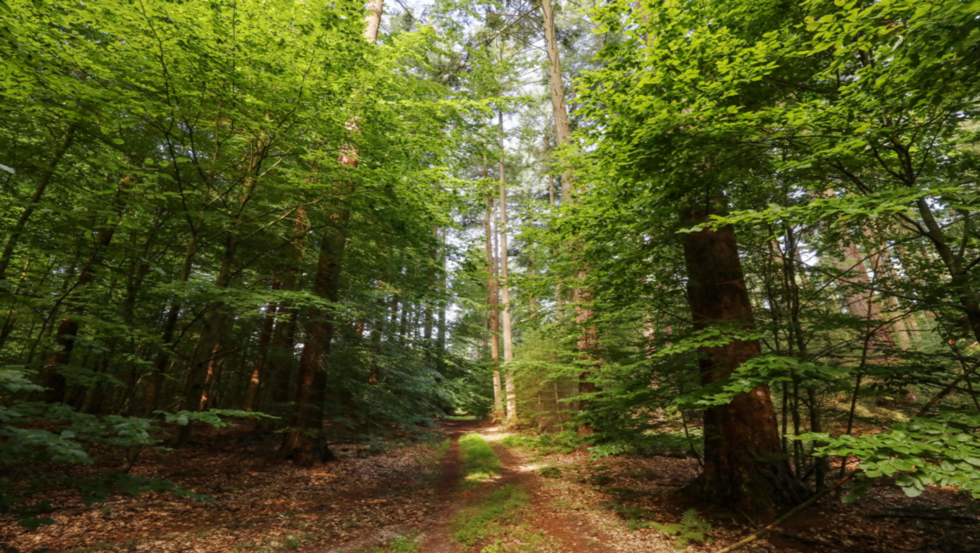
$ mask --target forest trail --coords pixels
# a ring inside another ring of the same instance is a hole
[[[493,429],[486,429],[481,434],[492,443],[503,468],[501,482],[511,482],[522,486],[529,494],[531,507],[528,514],[528,522],[558,543],[563,551],[578,553],[605,553],[613,551],[602,544],[607,542],[600,530],[594,528],[587,519],[578,515],[550,508],[551,499],[544,489],[543,478],[538,471],[540,466],[527,463],[507,447],[499,443],[499,434]]]
[[[441,470],[436,485],[437,498],[445,502],[431,527],[419,533],[419,553],[455,553],[493,551],[531,551],[573,553],[605,553],[613,551],[604,546],[601,532],[594,528],[585,518],[553,509],[537,466],[528,462],[499,441],[507,434],[501,428],[472,421],[444,421],[443,426],[451,440],[450,446],[441,461]],[[517,487],[528,495],[527,506],[516,513],[505,525],[517,528],[516,536],[509,536],[515,543],[506,544],[507,539],[494,541],[487,538],[469,547],[454,540],[453,528],[461,523],[459,517],[494,494],[509,487]],[[460,451],[459,438],[467,432],[474,432],[489,443],[500,462],[500,473],[493,479],[472,488],[462,486],[465,469]],[[534,543],[521,543],[521,538],[534,537]]]
[[[552,500],[538,466],[499,442],[507,434],[501,428],[478,421],[444,421],[441,427],[451,442],[439,461],[439,471],[433,481],[433,515],[419,525],[390,528],[336,548],[326,549],[326,553],[401,552],[398,545],[414,541],[413,553],[537,552],[542,553],[610,553],[614,550],[602,545],[609,540],[585,518],[574,513],[553,508]],[[477,434],[489,443],[500,463],[498,475],[474,486],[466,484],[466,464],[461,456],[460,437],[469,433]],[[460,543],[458,531],[471,519],[482,517],[481,509],[498,507],[494,498],[509,491],[526,496],[526,502],[509,514],[491,523],[493,528],[473,543]],[[410,493],[417,486],[404,486],[400,491]]]

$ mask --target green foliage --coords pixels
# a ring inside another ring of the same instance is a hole
[[[383,547],[376,547],[371,550],[371,553],[417,553],[421,547],[421,543],[417,540],[415,535],[399,537],[389,542]]]
[[[829,437],[825,435],[804,434],[801,439],[822,439],[826,445],[817,449],[819,455],[853,456],[861,460],[859,467],[864,478],[891,478],[910,497],[917,497],[929,485],[952,486],[972,494],[975,499],[980,497],[980,416],[970,413],[945,413],[932,417],[919,418],[907,423],[894,424],[889,431],[874,435]],[[848,502],[856,500],[859,494],[846,497]]]
[[[535,434],[529,433],[513,434],[506,436],[501,440],[504,446],[518,448],[541,455],[564,454],[573,452],[582,444],[575,430],[565,430],[556,434],[542,433]]]
[[[552,466],[547,466],[539,469],[538,471],[541,476],[545,478],[553,479],[560,478],[562,474],[562,470],[558,467]]]
[[[691,543],[700,543],[711,540],[708,536],[712,528],[711,524],[700,519],[696,509],[689,509],[683,513],[680,522],[665,525],[654,522],[649,522],[642,525],[667,535],[675,537],[673,546],[678,549],[684,549]]]
[[[478,433],[468,433],[459,438],[460,455],[464,465],[464,482],[470,485],[489,480],[498,475],[501,470],[500,462],[492,448]]]
[[[196,422],[204,423],[216,428],[232,426],[237,423],[228,420],[229,418],[278,419],[276,417],[262,413],[228,409],[210,409],[206,411],[179,411],[175,413],[170,413],[162,411],[158,411],[155,413],[162,415],[165,423],[175,424],[183,426]]]

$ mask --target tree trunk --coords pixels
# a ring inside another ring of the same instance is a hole
[[[502,311],[502,333],[506,379],[507,421],[515,422],[517,418],[516,391],[516,385],[512,368],[508,366],[513,360],[512,336],[508,272],[508,253],[506,199],[505,172],[503,161],[504,147],[503,111],[498,111],[499,138],[501,158],[499,164],[499,192],[500,196],[499,211],[499,226],[498,231],[500,243],[500,248],[499,252],[500,264]]]
[[[775,415],[768,386],[758,386],[749,392],[735,397],[729,404],[706,409],[704,420],[704,473],[693,486],[703,494],[724,505],[765,518],[773,518],[779,508],[797,504],[806,498],[806,491],[795,478],[781,448]],[[734,231],[730,226],[715,230],[703,230],[684,234],[683,245],[688,277],[688,301],[697,331],[720,323],[727,326],[735,325],[747,330],[754,326],[753,314],[740,263]],[[724,346],[701,348],[700,370],[702,385],[729,378],[741,364],[762,351],[757,341],[733,340]],[[709,199],[708,205],[693,206],[685,215],[686,227],[707,223],[711,214],[717,211],[723,196]]]
[[[549,62],[548,68],[550,91],[550,95],[553,111],[556,141],[559,147],[570,141],[570,136],[565,102],[559,50],[555,25],[553,8],[551,0],[542,0],[542,7],[545,35],[546,50]],[[563,197],[563,203],[568,198]]]
[[[179,297],[175,297],[171,302],[170,306],[164,318],[164,323],[161,332],[161,349],[157,353],[152,363],[147,384],[144,389],[142,402],[138,412],[139,416],[149,417],[151,413],[159,408],[159,402],[164,373],[170,361],[170,355],[176,348],[177,344],[174,340],[174,335],[182,306]],[[191,234],[187,241],[181,266],[176,282],[183,283],[188,282],[193,266],[193,260],[197,249],[200,229],[208,199],[207,195],[198,213],[197,221],[193,223],[190,229]]]
[[[201,404],[200,399],[205,392],[207,375],[211,366],[216,345],[225,334],[234,316],[228,311],[223,301],[219,301],[211,306],[206,316],[191,361],[183,392],[180,410],[189,411],[198,410]],[[225,232],[225,246],[219,270],[214,282],[214,287],[219,290],[227,289],[232,277],[234,264],[241,241],[240,230],[246,219],[246,208],[257,182],[261,164],[267,152],[268,146],[261,137],[251,147],[248,169],[238,198],[236,215],[230,227]],[[178,447],[186,443],[190,436],[192,424],[187,424],[178,428],[172,441],[172,447]]]
[[[260,332],[257,349],[245,395],[243,407],[245,411],[252,411],[255,406],[255,401],[259,385],[265,379],[264,372],[267,355],[276,316],[277,306],[276,302],[269,302]],[[273,280],[272,285],[272,291],[278,290],[281,285],[280,280]]]
[[[21,214],[11,231],[0,257],[0,280],[4,280],[7,269],[26,226],[41,199],[55,172],[59,163],[74,141],[75,125],[73,124],[67,127],[64,140],[41,175],[30,202]]]
[[[314,280],[313,290],[316,295],[329,301],[332,305],[328,313],[318,309],[313,309],[305,326],[306,334],[299,367],[295,407],[289,429],[285,434],[280,449],[281,454],[301,464],[311,464],[316,453],[322,461],[332,460],[333,455],[327,446],[323,430],[323,418],[326,401],[328,366],[331,344],[336,324],[334,307],[339,299],[339,289],[343,258],[347,240],[346,229],[350,214],[348,206],[341,206],[331,217],[331,223],[324,229]],[[364,38],[373,44],[377,42],[384,0],[371,0],[365,22]],[[341,146],[340,163],[355,170],[358,165],[356,148],[352,143]],[[353,135],[357,132],[357,121],[348,121],[347,128]],[[341,193],[341,201],[347,201],[352,190]]]
[[[314,294],[330,302],[332,306],[326,310],[317,308],[311,309],[304,327],[306,335],[299,365],[294,409],[291,421],[280,448],[280,454],[302,465],[310,465],[316,457],[323,461],[333,460],[333,455],[326,445],[322,427],[327,389],[328,366],[332,340],[336,324],[334,307],[339,300],[339,289],[344,250],[346,245],[346,226],[349,214],[346,208],[342,208],[332,216],[331,225],[326,228],[321,243],[313,285]]]
[[[72,302],[67,307],[66,312],[57,329],[55,340],[56,348],[49,356],[42,377],[42,385],[47,389],[43,395],[45,403],[56,403],[64,401],[66,382],[64,367],[70,362],[79,326],[78,318],[85,312],[84,303]],[[88,258],[82,268],[76,281],[69,294],[81,291],[95,280],[97,268],[105,251],[111,242],[122,215],[121,207],[117,220],[98,230],[96,234],[96,238]],[[125,184],[120,184],[120,196],[125,188]]]
[[[488,292],[491,362],[493,369],[494,395],[494,417],[501,421],[505,416],[501,378],[499,371],[499,338],[498,331],[499,324],[497,303],[497,281],[496,277],[497,267],[493,235],[491,225],[493,200],[489,192],[486,199],[485,224],[486,252],[489,275]]]

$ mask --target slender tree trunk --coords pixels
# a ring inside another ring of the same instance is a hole
[[[74,301],[68,298],[69,304],[56,332],[55,349],[49,356],[42,377],[43,386],[48,389],[44,392],[44,402],[49,403],[57,403],[65,400],[66,379],[63,370],[70,361],[79,327],[78,319],[83,315],[85,310],[84,303]],[[110,244],[122,217],[122,196],[127,188],[128,176],[120,184],[118,199],[119,205],[117,220],[107,224],[96,232],[96,238],[89,255],[69,295],[83,291],[96,279],[96,270],[106,250]]]
[[[223,301],[217,301],[210,309],[205,317],[198,341],[193,352],[179,410],[194,411],[199,409],[201,404],[200,399],[205,392],[207,376],[212,363],[215,346],[227,331],[234,316],[228,311]],[[240,231],[246,220],[246,209],[257,182],[261,164],[267,152],[268,144],[261,138],[251,147],[248,170],[242,185],[237,204],[237,211],[230,227],[225,231],[225,245],[220,267],[213,286],[218,290],[226,289],[231,281],[238,248],[241,242]],[[179,426],[171,443],[174,448],[185,444],[190,436],[192,424]]]
[[[545,34],[545,42],[548,59],[549,88],[554,120],[556,142],[559,147],[569,142],[570,137],[564,91],[559,50],[555,25],[553,8],[551,0],[541,0]],[[563,202],[568,199],[563,195]]]
[[[315,454],[324,462],[334,457],[327,446],[323,428],[324,410],[326,406],[328,367],[332,340],[336,325],[336,307],[331,307],[328,313],[314,308],[305,326],[306,335],[299,365],[296,400],[290,428],[285,434],[280,449],[281,454],[301,464],[310,464]],[[340,279],[347,238],[346,229],[350,215],[349,207],[343,205],[334,212],[322,238],[312,289],[317,296],[325,299],[335,306],[339,300]],[[383,7],[383,0],[371,0],[365,22],[364,38],[373,44],[377,42]],[[341,147],[340,163],[352,169],[357,167],[357,148],[352,144],[346,144]],[[347,127],[354,135],[357,131],[357,121],[349,121]],[[340,194],[342,203],[348,201],[352,191],[346,190]]]
[[[806,498],[806,491],[795,478],[783,454],[768,386],[758,386],[749,392],[735,397],[729,404],[706,409],[704,421],[705,452],[703,473],[695,485],[704,495],[731,507],[766,518],[775,517],[778,508],[797,504]],[[688,276],[688,301],[697,331],[717,324],[737,325],[748,331],[754,324],[752,310],[742,271],[734,232],[730,226],[716,230],[708,229],[684,234],[683,244]],[[742,363],[762,351],[756,340],[733,340],[724,346],[701,348],[700,366],[702,384],[707,385],[729,377]],[[708,222],[711,214],[719,211],[723,197],[714,197],[704,205],[693,206],[686,214],[685,225],[692,226]]]
[[[163,384],[164,373],[170,361],[170,354],[175,350],[177,345],[174,340],[174,335],[182,306],[179,297],[173,298],[166,314],[161,332],[161,348],[154,357],[147,383],[144,389],[142,402],[138,412],[141,417],[149,417],[151,413],[159,408],[160,391]],[[189,279],[193,266],[193,260],[198,246],[199,234],[207,201],[203,201],[198,214],[197,220],[190,228],[191,233],[186,245],[184,254],[176,283],[186,283]]]
[[[569,130],[556,28],[554,22],[554,14],[551,0],[542,0],[542,7],[545,35],[545,42],[549,63],[548,67],[550,91],[555,128],[555,138],[559,147],[570,142],[570,134]],[[584,363],[589,364],[593,363],[591,351],[596,347],[596,329],[587,324],[593,313],[586,306],[589,294],[578,286],[573,291],[573,300],[577,304],[576,313],[576,322],[582,328],[578,344]],[[566,170],[562,175],[562,206],[570,205],[573,187],[573,175]],[[579,383],[580,394],[591,394],[597,390],[591,379],[591,370],[585,370],[580,374]],[[588,424],[581,424],[579,428],[579,435],[583,437],[594,432]],[[588,400],[581,400],[579,410],[587,410]],[[577,280],[582,281],[586,275],[584,268],[579,272]]]
[[[794,339],[800,361],[809,361],[807,342],[800,316],[802,306],[800,298],[799,287],[797,283],[796,260],[799,256],[799,244],[793,227],[787,227],[785,233],[786,251],[782,261],[785,285],[787,289],[791,334]],[[815,386],[811,385],[806,386],[811,431],[817,433],[823,432],[822,420]],[[818,493],[824,487],[827,468],[825,459],[815,458],[815,480]]]
[[[441,238],[442,244],[439,263],[441,268],[440,285],[440,293],[441,297],[439,303],[437,341],[437,350],[440,356],[440,367],[444,365],[447,326],[446,325],[446,309],[447,301],[446,296],[448,289],[447,282],[448,276],[447,266],[446,233],[447,229],[443,226],[441,234]]]
[[[9,235],[0,257],[0,280],[3,280],[21,236],[56,171],[58,165],[74,141],[75,125],[73,124],[67,127],[64,140],[41,175],[29,204],[20,215]]]
[[[509,365],[513,360],[512,334],[508,275],[508,253],[505,172],[502,156],[504,152],[504,135],[502,111],[498,111],[499,139],[501,154],[501,159],[498,165],[499,173],[499,226],[498,231],[500,243],[500,248],[499,252],[500,264],[502,311],[502,333],[506,379],[507,419],[512,422],[517,420],[517,412],[516,385],[513,370]]]
[[[276,316],[277,306],[276,302],[269,302],[260,332],[257,349],[245,395],[244,406],[244,411],[252,411],[255,407],[255,401],[260,383],[264,380],[264,373],[269,345],[271,338]],[[281,285],[280,280],[273,280],[272,285],[272,290],[278,290]]]
[[[493,369],[494,397],[494,416],[501,421],[505,415],[501,377],[499,370],[499,329],[497,291],[497,266],[492,228],[491,224],[493,205],[492,195],[488,193],[486,200],[485,223],[486,252],[489,275],[488,290],[489,319],[491,362]]]

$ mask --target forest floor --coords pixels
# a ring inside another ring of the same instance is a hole
[[[504,446],[505,430],[476,421],[444,421],[428,440],[339,445],[334,448],[341,460],[307,469],[275,459],[271,451],[246,440],[247,428],[201,435],[192,447],[175,451],[145,453],[133,474],[167,480],[210,498],[210,503],[163,494],[111,495],[103,502],[85,507],[77,492],[50,492],[52,525],[28,532],[9,517],[0,517],[0,544],[20,550],[83,553],[135,551],[169,553],[269,553],[289,551],[308,553],[562,553],[669,552],[685,548],[674,536],[652,527],[652,523],[682,523],[684,535],[703,533],[707,541],[688,544],[685,551],[701,553],[715,552],[758,528],[750,519],[697,510],[676,493],[699,472],[696,459],[622,456],[594,460],[584,451],[569,452]],[[955,491],[932,487],[913,501],[895,487],[880,486],[854,505],[828,499],[767,539],[761,539],[743,550],[758,552],[924,552],[963,553],[980,551],[980,518],[966,511],[964,498]]]

